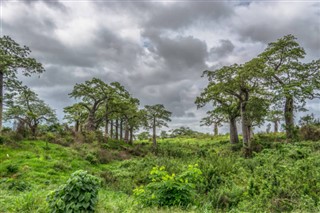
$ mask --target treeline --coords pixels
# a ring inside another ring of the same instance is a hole
[[[103,130],[104,142],[111,138],[118,140],[123,140],[128,143],[132,144],[135,131],[141,128],[152,129],[153,146],[157,145],[156,138],[157,128],[167,125],[170,120],[171,113],[161,104],[147,105],[142,109],[139,108],[140,101],[132,96],[119,82],[113,82],[108,84],[97,78],[92,79],[75,85],[69,96],[77,101],[75,104],[64,108],[65,117],[64,118],[69,124],[73,123],[74,127],[74,134],[86,134],[89,132],[95,132]],[[49,107],[43,100],[39,99],[38,95],[17,79],[17,73],[21,72],[26,76],[33,74],[41,73],[45,71],[41,63],[37,62],[34,58],[29,57],[31,52],[29,48],[25,46],[22,47],[8,36],[4,36],[0,38],[0,128],[2,131],[2,121],[14,120],[14,128],[25,136],[29,130],[34,138],[42,131],[65,131],[72,130],[67,126],[63,126],[59,124],[54,110]]]
[[[203,120],[205,124],[214,124],[219,125],[222,121],[230,123],[230,141],[234,144],[239,142],[238,132],[236,122],[240,120],[242,132],[244,149],[251,152],[252,131],[253,127],[261,125],[266,120],[274,122],[275,133],[277,132],[280,119],[283,117],[285,122],[285,129],[287,140],[291,141],[296,137],[295,129],[294,116],[295,112],[302,109],[308,99],[313,99],[319,97],[320,81],[320,59],[307,63],[300,62],[306,54],[293,35],[288,35],[273,42],[268,44],[267,48],[256,57],[243,64],[235,64],[227,66],[211,71],[208,70],[204,71],[202,76],[207,78],[209,82],[195,102],[199,108],[209,104],[214,108],[208,112],[208,116]]]
[[[211,71],[205,70],[202,76],[207,78],[209,82],[195,102],[199,108],[209,104],[213,107],[201,121],[201,125],[214,125],[214,135],[218,135],[218,128],[223,123],[229,123],[230,129],[230,140],[233,145],[239,143],[238,129],[236,123],[240,121],[244,148],[249,152],[251,151],[251,144],[254,127],[262,125],[266,120],[274,123],[274,132],[278,132],[280,120],[284,119],[287,140],[291,141],[295,138],[296,130],[294,119],[295,112],[303,109],[306,100],[319,97],[320,81],[320,60],[305,63],[301,62],[306,53],[298,43],[293,35],[288,35],[269,44],[263,52],[251,60],[243,64],[234,64]],[[100,132],[106,142],[110,139],[122,140],[132,145],[135,132],[139,129],[144,128],[152,131],[152,144],[156,147],[157,129],[168,124],[171,114],[162,104],[147,105],[142,108],[138,99],[132,96],[128,90],[118,82],[107,83],[95,77],[82,83],[76,84],[68,96],[75,100],[74,104],[64,108],[65,118],[67,125],[60,125],[54,111],[29,88],[16,78],[19,71],[26,76],[34,74],[39,74],[45,71],[41,63],[30,57],[30,49],[25,46],[21,46],[8,36],[2,36],[0,40],[0,129],[2,129],[2,121],[14,121],[14,127],[21,132],[29,131],[34,138],[42,131],[56,131],[60,128],[65,130],[72,131],[74,135],[95,132]],[[185,127],[181,127],[171,132],[172,137],[179,136],[198,135],[201,134]],[[168,137],[168,133],[162,132],[161,137]],[[270,132],[270,124],[266,131]],[[73,126],[72,130],[68,125]]]

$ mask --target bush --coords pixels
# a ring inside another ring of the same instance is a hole
[[[165,171],[165,167],[160,167],[156,166],[151,170],[150,175],[152,182],[144,187],[142,186],[137,188],[133,191],[139,202],[145,205],[150,206],[176,206],[186,206],[190,204],[194,203],[195,189],[196,186],[195,183],[199,184],[202,180],[202,174],[201,170],[197,168],[197,165],[189,165],[187,170],[178,176],[174,174],[169,175],[167,171]]]
[[[5,168],[7,169],[7,173],[10,174],[12,174],[18,172],[18,168],[19,169],[17,165],[10,164]]]
[[[89,161],[90,163],[94,165],[99,163],[97,158],[93,153],[89,153],[85,156],[85,160]]]
[[[313,125],[308,125],[301,127],[300,132],[301,135],[304,140],[306,140],[319,141],[320,139],[320,127]]]
[[[45,136],[44,140],[48,142],[54,143],[56,139],[56,135],[55,134],[51,132],[47,132]]]
[[[73,173],[65,185],[62,186],[48,196],[47,200],[49,203],[50,212],[60,213],[69,212],[86,212],[90,213],[95,211],[95,206],[97,202],[98,190],[100,186],[100,182],[98,178],[89,174],[85,171],[80,170]]]
[[[8,188],[9,190],[24,191],[29,190],[31,188],[30,185],[23,181],[13,181],[9,183]]]

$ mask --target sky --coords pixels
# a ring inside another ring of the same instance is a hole
[[[145,105],[162,104],[173,113],[170,128],[185,126],[204,132],[212,132],[212,127],[200,127],[200,121],[210,107],[198,109],[194,103],[195,99],[207,84],[207,80],[200,77],[204,70],[213,70],[222,66],[245,62],[256,56],[266,48],[267,44],[292,33],[306,52],[305,63],[320,58],[320,1],[314,1],[209,1],[147,1],[107,0],[91,1],[85,0],[45,1],[37,0],[29,1],[1,0],[1,36],[8,35],[18,43],[29,47],[32,51],[32,56],[42,63],[46,71],[39,76],[25,77],[19,76],[22,81],[32,89],[55,110],[59,118],[63,119],[63,108],[76,102],[68,96],[74,85],[96,77],[108,82],[119,81],[132,95],[140,100],[141,108]],[[308,101],[306,108],[320,117],[320,100]]]

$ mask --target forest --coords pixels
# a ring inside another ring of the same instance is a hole
[[[289,34],[269,43],[261,54],[242,64],[233,64],[202,72],[202,76],[207,82],[200,94],[193,100],[198,109],[209,109],[198,125],[212,127],[212,133],[203,133],[184,126],[167,131],[173,114],[163,103],[141,106],[139,100],[119,82],[105,82],[97,77],[75,84],[72,90],[66,92],[74,104],[65,107],[63,120],[58,119],[55,111],[19,78],[19,74],[27,77],[40,76],[46,70],[41,62],[31,57],[31,50],[7,36],[0,37],[0,208],[0,212],[181,212],[320,212],[319,168],[320,160],[320,117],[306,111],[306,102],[320,97],[320,59],[305,62],[306,53],[294,35]],[[227,126],[229,131],[225,133],[220,131],[221,126]]]

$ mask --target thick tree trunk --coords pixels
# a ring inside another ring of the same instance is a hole
[[[274,133],[278,133],[278,120],[274,120]]]
[[[116,130],[115,134],[116,140],[119,140],[119,121],[120,120],[116,119],[115,129],[116,127],[115,131]]]
[[[248,124],[249,122],[246,115],[246,103],[241,103],[241,122],[242,130],[243,140],[243,144],[244,148],[249,149],[249,151],[251,147],[250,140],[250,125]]]
[[[285,105],[284,114],[285,119],[286,135],[287,139],[293,139],[294,135],[294,126],[293,109],[293,97],[291,96],[287,96],[285,101]]]
[[[217,136],[218,134],[218,124],[216,123],[214,123],[214,136]]]
[[[104,133],[105,131],[105,135],[106,141],[108,139],[109,135],[109,122],[108,118],[105,118],[105,128]]]
[[[156,122],[154,117],[153,122],[153,146],[156,147],[157,146],[156,137]]]
[[[123,119],[121,119],[120,122],[120,140],[124,139],[123,138]]]
[[[38,125],[36,124],[32,125],[29,126],[33,137],[35,139],[36,138],[37,128]]]
[[[94,121],[95,117],[95,113],[92,109],[89,113],[88,119],[87,122],[87,127],[86,125],[87,130],[92,131],[96,130],[95,129],[95,123]]]
[[[127,144],[129,141],[129,132],[128,123],[129,122],[125,121],[125,133],[124,140]]]
[[[229,120],[230,124],[230,140],[231,144],[235,144],[239,143],[239,139],[237,129],[236,123],[236,119],[234,118],[232,118]]]
[[[111,120],[110,123],[110,138],[113,138],[113,120]]]
[[[130,131],[130,135],[129,144],[132,145],[133,143],[133,128],[131,127],[129,131]]]
[[[0,71],[0,134],[2,130],[3,111],[3,89],[4,85],[3,84],[3,80],[4,76],[3,71]]]

